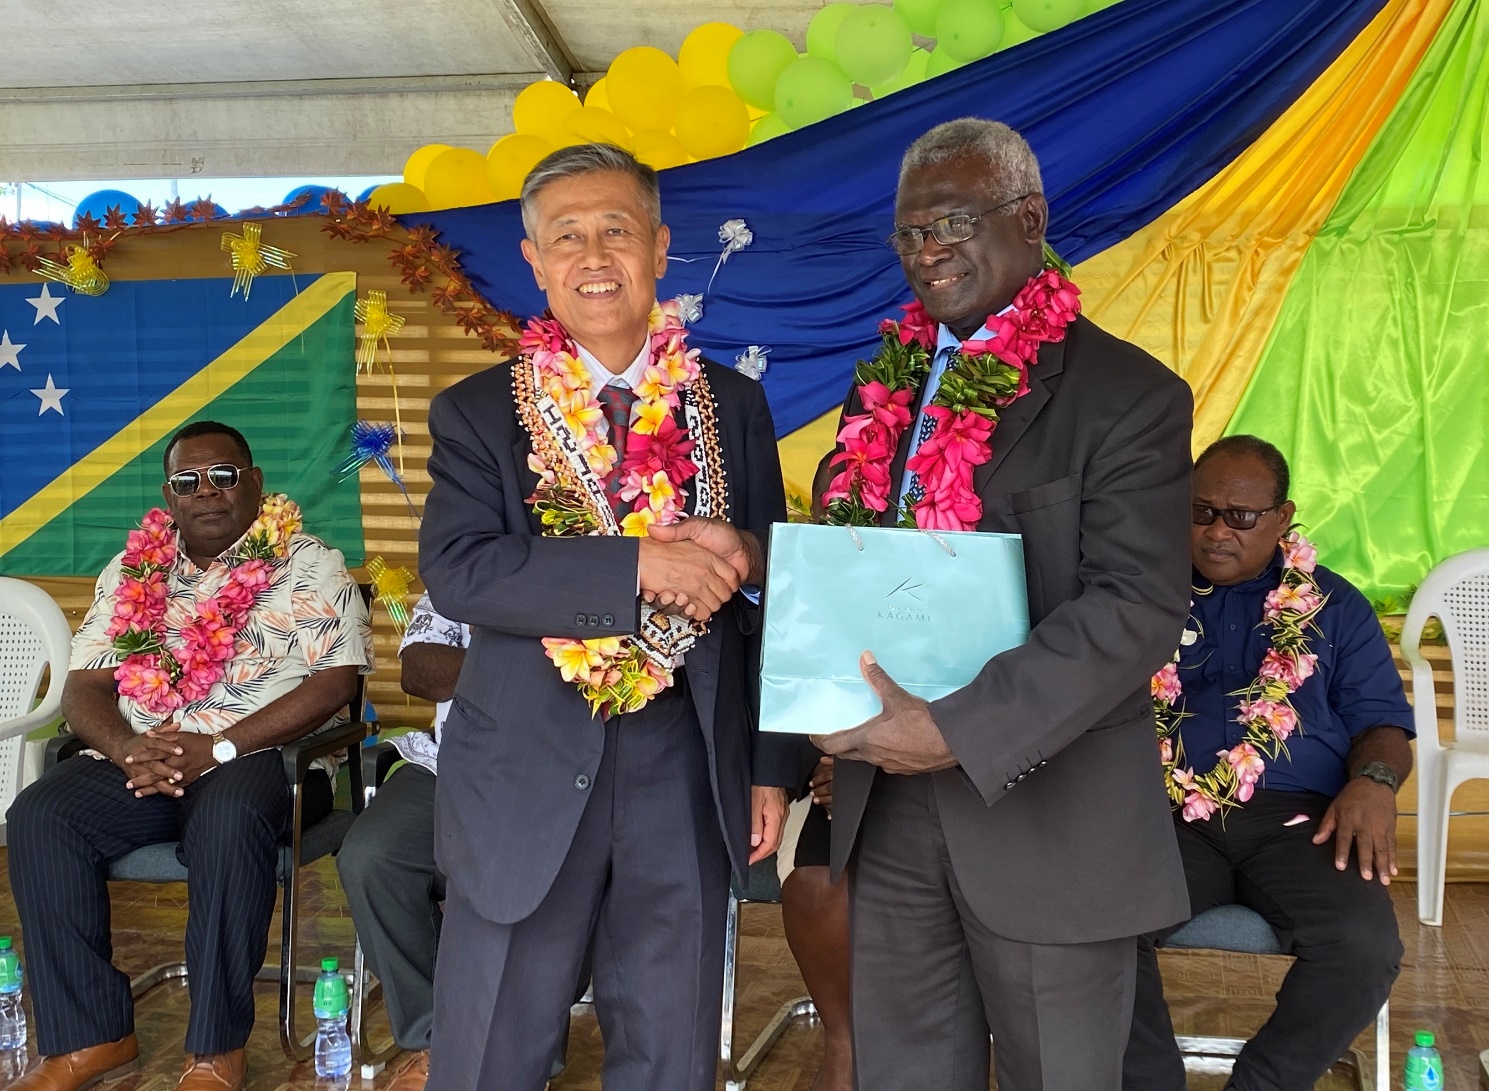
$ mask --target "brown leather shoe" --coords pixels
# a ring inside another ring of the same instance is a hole
[[[225,1053],[214,1055],[187,1055],[176,1091],[243,1091],[246,1073],[246,1049],[239,1049]]]
[[[392,1069],[389,1080],[383,1091],[423,1091],[427,1083],[429,1072],[429,1052],[425,1050],[407,1054],[399,1064]]]
[[[140,1068],[138,1043],[135,1034],[123,1038],[66,1054],[45,1057],[18,1080],[10,1084],[7,1091],[77,1091],[130,1075]]]

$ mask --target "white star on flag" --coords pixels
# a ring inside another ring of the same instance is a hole
[[[0,336],[0,368],[8,366],[15,367],[19,372],[21,369],[18,358],[20,353],[27,345],[12,342],[6,329]]]
[[[43,415],[49,409],[54,410],[60,415],[65,415],[62,405],[62,397],[68,393],[70,388],[56,388],[52,376],[49,372],[45,387],[30,391],[42,401],[37,416]]]
[[[49,318],[55,323],[60,325],[57,309],[65,300],[65,296],[54,297],[50,295],[48,284],[43,283],[40,296],[26,300],[37,310],[33,325],[39,324],[43,317]]]

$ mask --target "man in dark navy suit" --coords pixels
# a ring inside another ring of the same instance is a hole
[[[429,1088],[539,1091],[565,1025],[575,976],[593,931],[595,1003],[606,1044],[604,1084],[611,1091],[700,1091],[714,1086],[728,876],[776,850],[786,809],[786,789],[804,779],[798,742],[757,736],[755,636],[765,531],[786,512],[772,419],[760,386],[733,371],[704,362],[697,379],[659,331],[667,321],[654,296],[668,253],[655,173],[618,148],[591,145],[561,149],[536,166],[523,187],[524,253],[556,319],[520,359],[470,377],[432,400],[431,488],[421,532],[421,574],[439,613],[472,626],[472,638],[441,743],[435,847],[448,892],[438,967]],[[607,672],[595,662],[623,647],[642,650],[665,685],[640,707],[594,712],[579,683]],[[666,487],[635,470],[635,454],[672,435]],[[536,493],[561,498],[546,509],[579,520],[580,533],[560,537],[532,508]],[[557,343],[569,385],[559,390],[539,365]],[[670,403],[656,392],[675,383]]]

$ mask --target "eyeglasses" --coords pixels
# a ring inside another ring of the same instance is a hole
[[[229,491],[239,484],[241,469],[233,464],[218,464],[202,469],[190,469],[177,472],[168,478],[168,483],[174,495],[187,496],[196,493],[200,487],[204,475],[212,487],[220,491]]]
[[[1261,515],[1278,509],[1276,505],[1259,511],[1237,508],[1220,509],[1198,504],[1192,506],[1192,521],[1193,525],[1210,526],[1219,518],[1231,529],[1244,531],[1254,529]]]
[[[975,225],[988,216],[1015,205],[1034,194],[1027,193],[975,214],[953,213],[924,226],[907,225],[897,229],[887,238],[887,244],[899,254],[907,256],[919,253],[928,234],[942,245],[953,245],[967,241],[973,237]]]

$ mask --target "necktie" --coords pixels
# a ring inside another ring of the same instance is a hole
[[[609,442],[617,453],[616,466],[605,485],[613,507],[619,507],[618,497],[623,477],[619,469],[625,458],[632,408],[637,400],[637,395],[622,379],[614,379],[599,391],[597,398],[609,428]]]
[[[936,390],[927,388],[924,392],[924,397],[916,434],[907,455],[907,459],[914,456],[918,450],[933,434],[935,427],[935,418],[924,412],[924,407],[929,405],[936,394]],[[906,494],[906,505],[913,505],[923,497],[924,490],[917,474],[912,474],[910,484]],[[954,369],[962,357],[960,348],[952,348],[949,352],[946,365],[942,373],[941,378]]]

